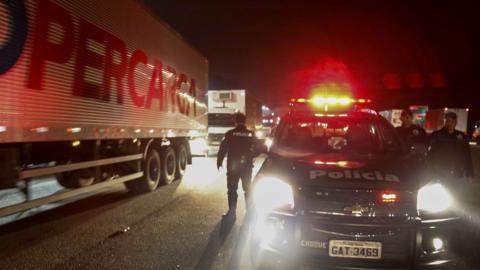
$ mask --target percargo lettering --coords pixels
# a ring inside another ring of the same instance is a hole
[[[315,179],[325,177],[332,179],[359,179],[373,181],[382,181],[395,182],[399,182],[398,176],[391,174],[384,174],[378,171],[370,172],[366,172],[355,170],[330,171],[320,170],[311,170],[310,173],[310,179]]]
[[[59,6],[48,1],[40,1],[38,6],[36,18],[37,18],[36,25],[34,32],[33,44],[28,82],[27,87],[42,90],[42,84],[45,62],[49,61],[57,63],[66,63],[70,58],[73,52],[74,42],[74,33],[73,20],[72,16]],[[48,30],[52,22],[54,22],[62,27],[64,38],[58,43],[49,42],[47,37],[48,35]]]
[[[144,106],[145,98],[144,96],[140,96],[137,94],[135,80],[135,72],[138,65],[139,64],[147,65],[147,57],[145,53],[139,50],[137,50],[133,52],[129,65],[129,73],[128,80],[129,90],[132,100],[137,107],[142,107]]]
[[[163,69],[162,61],[158,59],[149,59],[146,53],[138,49],[133,51],[129,59],[127,47],[124,41],[108,32],[85,20],[77,17],[62,7],[50,1],[39,1],[35,18],[32,41],[32,48],[27,83],[27,87],[32,89],[43,90],[45,78],[46,63],[65,64],[74,60],[74,76],[72,84],[72,95],[80,97],[92,98],[106,102],[114,101],[118,104],[125,104],[125,86],[128,87],[128,93],[132,102],[136,107],[148,109],[152,108],[153,100],[157,100],[157,111],[164,111],[179,112],[188,116],[191,112],[196,116],[195,87],[195,79],[188,79],[186,74],[176,72],[174,68],[170,67]],[[28,30],[26,11],[24,1],[6,1],[6,7],[10,20],[7,41],[0,49],[0,75],[4,74],[15,65],[23,51]],[[138,89],[135,80],[137,73],[144,74],[139,70],[150,70],[150,63],[154,64],[149,79],[148,89]],[[163,72],[169,73],[169,77],[164,84]],[[181,93],[181,89],[185,89],[189,83],[188,93]]]

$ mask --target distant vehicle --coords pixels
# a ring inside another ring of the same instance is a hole
[[[394,127],[400,127],[402,123],[400,119],[402,110],[400,109],[393,109],[391,110],[387,110],[379,112],[379,114],[389,121]]]
[[[445,113],[450,112],[455,112],[457,115],[457,125],[456,129],[461,131],[467,133],[468,121],[468,114],[469,110],[466,108],[445,108],[443,109],[434,109],[428,110],[426,114],[425,129],[428,133],[441,129],[444,125],[444,117]]]
[[[246,114],[247,119],[246,126],[251,130],[256,131],[257,128],[261,126],[262,117],[261,104],[258,100],[251,95],[245,90],[208,90],[208,141],[209,153],[216,153],[224,136],[227,131],[235,127],[234,116],[235,113],[240,112]]]
[[[474,130],[472,134],[472,141],[476,142],[479,146],[480,144],[480,120],[477,120],[474,126]]]
[[[0,216],[9,214],[42,204],[122,183],[135,192],[146,192],[154,190],[162,183],[167,184],[182,177],[192,158],[188,139],[205,136],[207,123],[205,97],[208,74],[208,61],[164,23],[156,18],[137,1],[121,0],[33,1],[2,2],[2,15],[8,14],[0,31],[6,35],[0,48],[0,169],[0,186],[15,187],[18,182],[46,175],[56,175],[59,183],[71,190],[35,201],[0,209]]]
[[[423,106],[415,105],[413,106],[409,106],[409,108],[412,112],[413,116],[413,123],[421,127],[425,127],[425,121],[426,113],[428,110],[428,106]],[[401,118],[401,114],[403,110],[404,109],[392,109],[390,110],[380,111],[379,114],[389,121],[394,127],[399,127],[402,125]]]
[[[449,187],[427,176],[421,154],[408,152],[403,146],[392,125],[374,111],[364,106],[365,100],[319,96],[311,99],[296,99],[292,101],[292,112],[280,120],[268,156],[254,180],[252,194],[255,212],[252,223],[251,244],[251,257],[254,267],[258,269],[347,269],[414,269],[431,266],[441,267],[451,265],[456,261],[452,248],[459,219],[453,212],[454,198]]]

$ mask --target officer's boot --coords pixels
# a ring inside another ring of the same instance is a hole
[[[233,198],[233,196],[229,196],[228,200],[229,208],[228,212],[223,215],[224,218],[231,218],[235,219],[236,215],[236,206],[237,202],[236,198]]]

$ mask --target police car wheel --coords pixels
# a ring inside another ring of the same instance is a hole
[[[182,179],[185,173],[187,164],[187,150],[184,144],[180,144],[177,148],[176,156],[177,158],[176,166],[175,179]]]
[[[161,177],[163,184],[167,185],[172,183],[175,179],[176,172],[177,166],[176,164],[177,162],[174,149],[171,147],[167,147],[163,149],[162,154],[162,162]]]

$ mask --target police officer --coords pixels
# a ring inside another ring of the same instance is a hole
[[[226,133],[224,139],[221,143],[217,158],[217,167],[219,170],[223,163],[224,158],[227,154],[227,177],[228,201],[229,211],[223,216],[230,217],[235,217],[235,214],[238,194],[237,193],[238,184],[240,179],[242,180],[242,185],[244,192],[245,200],[248,210],[249,202],[248,198],[252,175],[253,159],[256,156],[254,148],[256,142],[255,139],[254,133],[245,127],[246,119],[245,114],[239,113],[235,115],[236,127]]]
[[[443,128],[431,134],[429,140],[429,150],[428,157],[432,170],[441,178],[440,180],[446,181],[460,179],[466,177],[469,183],[472,181],[473,173],[473,167],[470,149],[465,133],[462,132],[455,129],[457,122],[457,115],[453,112],[447,112],[445,115],[445,123]]]
[[[426,134],[425,130],[421,127],[417,125],[413,124],[413,114],[411,110],[407,108],[402,111],[400,120],[402,121],[402,126],[395,128],[400,137],[405,143],[410,150],[413,145],[421,143],[424,144],[426,143]]]

